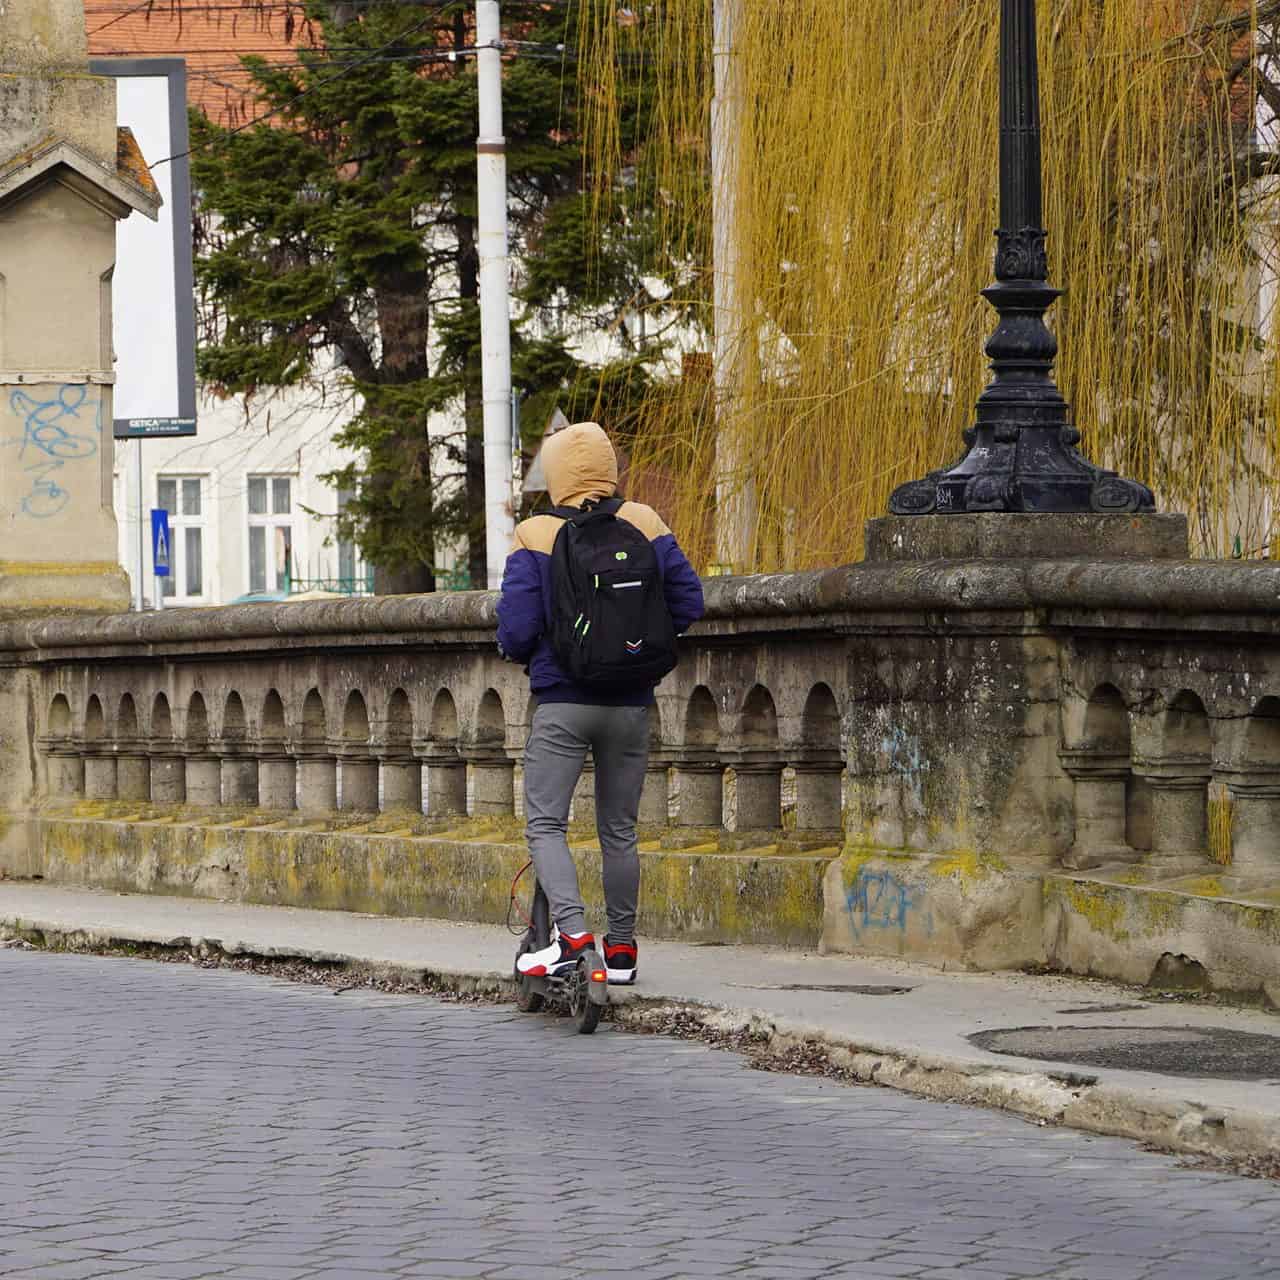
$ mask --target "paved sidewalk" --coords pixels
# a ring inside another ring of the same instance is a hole
[[[1243,1155],[1280,1151],[1280,1043],[1262,1044],[1262,1068],[1250,1079],[1232,1078],[1241,1035],[1280,1036],[1280,1019],[1271,1014],[1167,999],[1155,993],[1062,977],[944,973],[905,963],[859,960],[761,948],[697,946],[642,940],[640,982],[634,990],[614,992],[624,1019],[643,1020],[657,1001],[692,1006],[706,1022],[725,1028],[750,1024],[771,1034],[780,1049],[798,1038],[816,1038],[861,1078],[931,1097],[991,1105],[1089,1131],[1134,1136],[1174,1150]],[[209,947],[235,953],[328,960],[435,977],[447,983],[505,982],[516,940],[499,927],[82,890],[28,882],[1,882],[0,936],[39,930],[51,944],[87,947],[122,941]],[[1180,1074],[1000,1055],[975,1046],[967,1037],[1003,1028],[1069,1028],[1082,1031],[1031,1034],[1026,1039],[1048,1046],[1128,1045],[1146,1034]],[[1197,1032],[1208,1033],[1211,1061],[1197,1070]]]

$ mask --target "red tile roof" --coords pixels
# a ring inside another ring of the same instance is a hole
[[[84,0],[90,56],[184,57],[187,61],[189,102],[203,108],[215,121],[230,125],[243,123],[258,111],[249,79],[238,60],[250,52],[273,62],[293,61],[295,48],[314,44],[298,3],[277,0],[159,0]]]

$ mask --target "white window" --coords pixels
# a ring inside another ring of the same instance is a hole
[[[341,538],[336,538],[338,581],[335,585],[337,590],[346,594],[360,595],[368,593],[367,571],[355,542]],[[343,511],[351,500],[355,498],[357,491],[350,489],[340,489],[337,495],[339,512]]]
[[[247,487],[248,507],[249,592],[289,591],[292,575],[292,477],[257,475],[248,477]]]
[[[157,506],[169,512],[170,536],[170,575],[161,579],[163,599],[176,603],[201,602],[205,596],[203,551],[204,545],[205,515],[204,476],[157,476]]]

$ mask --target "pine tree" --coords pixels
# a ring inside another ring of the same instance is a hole
[[[308,11],[318,46],[287,66],[244,58],[262,99],[258,122],[230,131],[192,114],[192,171],[197,194],[197,277],[207,319],[197,367],[206,384],[227,394],[297,386],[323,375],[335,356],[359,407],[335,438],[362,459],[325,479],[356,494],[340,516],[340,532],[357,540],[381,591],[431,590],[437,547],[446,538],[468,537],[472,581],[483,582],[485,562],[476,171],[477,95],[469,2],[371,0],[361,4],[322,4]],[[612,400],[641,396],[661,347],[649,346],[601,368],[588,367],[573,354],[573,331],[585,323],[611,324],[638,292],[643,214],[633,199],[596,218],[578,129],[576,75],[565,49],[576,29],[575,2],[509,2],[503,5],[504,38],[515,43],[504,62],[504,130],[507,140],[512,245],[523,320],[513,332],[513,380],[526,394],[525,420],[538,431],[557,402],[572,416],[610,412]],[[431,415],[458,410],[463,428],[452,438],[428,437]],[[533,316],[558,315],[560,324],[531,337]],[[462,484],[442,479],[461,470]]]

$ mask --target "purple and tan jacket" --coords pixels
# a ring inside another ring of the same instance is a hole
[[[517,526],[512,552],[507,559],[498,607],[498,646],[506,657],[526,664],[532,690],[540,702],[569,702],[600,705],[645,705],[654,699],[651,687],[609,697],[580,687],[568,679],[556,660],[549,638],[551,619],[551,551],[563,521],[555,515],[537,515]],[[580,507],[587,499],[612,497],[617,487],[617,457],[604,431],[593,422],[573,425],[547,438],[542,447],[542,460],[552,501],[558,506]],[[652,541],[662,579],[665,600],[677,633],[683,632],[703,615],[702,583],[658,513],[644,504],[625,502],[617,513]]]

